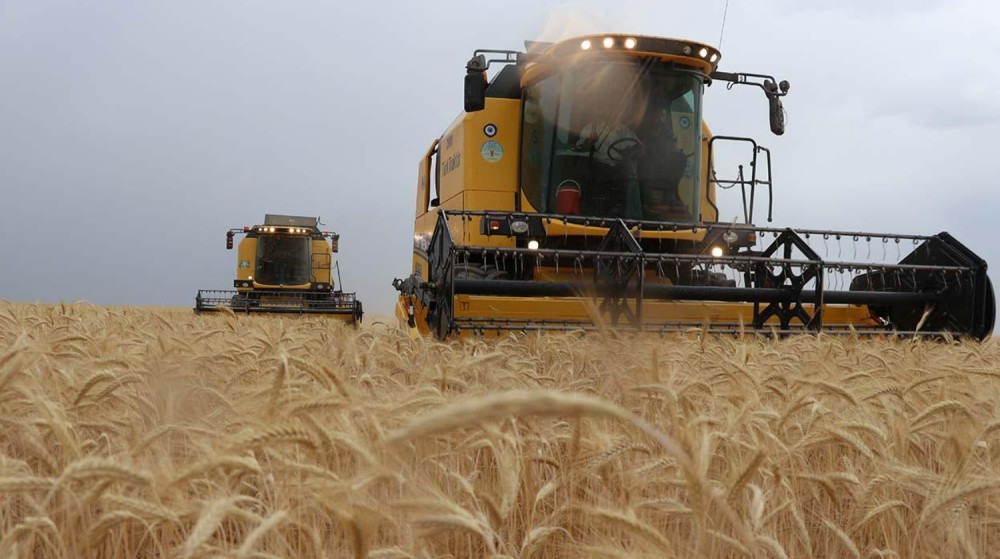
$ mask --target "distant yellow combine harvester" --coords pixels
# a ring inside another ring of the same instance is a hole
[[[603,324],[617,329],[669,332],[707,326],[712,331],[818,332],[876,334],[949,333],[983,339],[991,334],[996,307],[985,261],[946,233],[928,236],[762,227],[753,223],[758,186],[769,190],[768,222],[771,218],[770,152],[751,138],[713,135],[702,118],[703,92],[712,82],[760,87],[769,102],[771,131],[784,133],[783,99],[790,86],[767,75],[718,72],[719,50],[694,41],[605,33],[553,43],[526,43],[526,52],[477,50],[467,65],[464,112],[432,144],[419,164],[411,276],[392,282],[399,292],[395,315],[411,335],[480,335],[510,331],[594,329]],[[717,177],[714,161],[722,143],[747,149],[748,164],[728,178]],[[726,222],[717,205],[718,190],[738,187],[742,195],[742,222]],[[485,74],[494,62],[504,65],[489,82]]]
[[[267,214],[263,225],[247,226],[241,229],[232,229],[227,232],[227,249],[232,249],[235,234],[245,235],[238,245],[235,290],[200,290],[196,297],[195,312],[217,311],[225,307],[239,313],[284,313],[333,315],[353,324],[360,323],[363,315],[362,305],[354,293],[346,293],[341,290],[338,264],[334,263],[333,255],[338,251],[339,236],[335,233],[320,231],[318,218]],[[337,282],[333,276],[333,270],[337,271]]]

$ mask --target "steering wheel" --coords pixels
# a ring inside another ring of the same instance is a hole
[[[644,147],[642,143],[637,138],[631,137],[624,137],[614,141],[608,146],[607,150],[608,158],[613,161],[617,162],[621,161],[635,151]]]

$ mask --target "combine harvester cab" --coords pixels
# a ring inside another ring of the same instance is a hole
[[[610,329],[675,333],[699,328],[722,333],[753,331],[772,333],[944,334],[981,339],[990,336],[995,319],[995,301],[985,262],[949,234],[921,235],[763,227],[753,222],[758,190],[768,190],[767,222],[771,222],[771,153],[751,138],[712,135],[702,119],[702,93],[713,82],[760,87],[768,100],[771,129],[776,135],[785,132],[782,101],[790,86],[767,75],[717,72],[721,53],[708,45],[682,40],[612,34],[581,37],[553,44],[527,43],[527,52],[477,50],[467,66],[465,111],[430,148],[419,165],[412,275],[392,282],[399,292],[396,317],[412,336],[494,335],[510,331]],[[746,148],[749,161],[733,178],[718,178],[713,160],[723,144]],[[715,194],[738,186],[742,197],[742,221],[722,222]],[[505,65],[489,82],[485,74],[492,62]]]
[[[339,234],[320,231],[318,218],[267,214],[263,225],[228,230],[227,235],[227,249],[233,249],[235,235],[244,234],[237,250],[237,268],[234,283],[235,290],[199,290],[196,298],[195,313],[208,312],[227,308],[237,313],[279,313],[332,315],[352,324],[360,323],[363,316],[362,305],[354,293],[344,293],[341,288],[339,266],[332,257],[338,250]],[[338,278],[334,282],[334,270]]]

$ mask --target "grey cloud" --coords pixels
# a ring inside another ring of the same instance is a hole
[[[871,115],[875,117],[901,117],[918,126],[930,128],[960,128],[990,126],[1000,120],[1000,99],[982,94],[955,82],[929,87],[910,87],[900,90],[894,96],[891,92],[881,98],[879,104],[872,108]]]

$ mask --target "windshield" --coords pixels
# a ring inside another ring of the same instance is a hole
[[[255,279],[258,283],[270,285],[300,285],[311,282],[311,253],[309,239],[300,237],[259,237],[257,245],[257,263]]]
[[[702,81],[698,75],[668,68],[664,63],[645,61],[610,61],[574,66],[543,79],[525,90],[523,116],[521,189],[539,212],[651,220],[696,221],[698,217],[701,133],[700,110]]]

